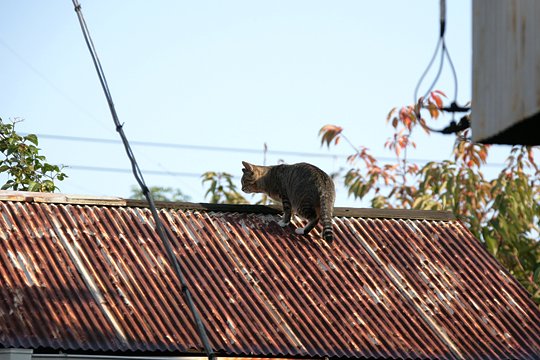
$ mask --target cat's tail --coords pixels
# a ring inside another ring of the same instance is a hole
[[[323,191],[320,196],[321,205],[320,220],[323,227],[322,236],[328,243],[332,242],[334,238],[333,227],[333,222],[332,224],[333,216],[334,194],[332,193]]]

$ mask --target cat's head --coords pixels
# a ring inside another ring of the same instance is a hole
[[[241,179],[242,191],[249,193],[259,193],[264,191],[259,187],[258,181],[265,173],[265,167],[254,165],[244,161],[242,161],[244,168],[242,169],[243,175]]]

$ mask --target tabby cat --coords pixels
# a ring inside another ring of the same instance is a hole
[[[290,165],[260,166],[251,164],[243,161],[242,191],[249,193],[264,193],[274,200],[282,203],[284,215],[278,224],[283,227],[287,226],[290,222],[292,214],[295,213],[308,220],[307,225],[303,228],[298,228],[294,231],[298,234],[308,234],[317,224],[320,218],[323,228],[323,238],[329,243],[333,241],[332,217],[335,198],[335,189],[333,181],[325,172],[313,165],[306,163],[301,163]]]

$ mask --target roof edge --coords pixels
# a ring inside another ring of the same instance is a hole
[[[149,207],[148,203],[144,200],[125,199],[120,197],[81,195],[75,195],[56,193],[47,193],[20,191],[12,191],[0,190],[0,201],[7,201],[85,205],[117,206],[124,207]],[[361,208],[341,207],[334,207],[334,216],[341,217],[370,218],[411,219],[448,221],[455,220],[455,216],[451,212],[445,211],[423,210],[393,209]],[[161,208],[224,212],[251,213],[278,214],[282,212],[280,206],[272,205],[230,204],[197,203],[181,202],[155,201],[156,207]]]
[[[334,216],[362,218],[380,218],[403,219],[426,220],[430,220],[449,221],[457,219],[452,212],[448,211],[428,210],[406,209],[389,209],[367,208],[336,207],[334,210]]]

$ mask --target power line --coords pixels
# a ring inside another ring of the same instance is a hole
[[[252,153],[257,154],[263,154],[265,150],[263,149],[223,147],[204,145],[196,145],[173,143],[150,142],[144,141],[130,141],[130,143],[134,145],[167,148],[173,148],[191,150],[225,152]],[[96,138],[46,134],[36,134],[37,138],[71,141],[88,142],[112,144],[121,144],[121,141],[113,139]],[[340,154],[326,154],[307,152],[300,152],[277,150],[272,150],[268,149],[267,153],[278,155],[290,156],[307,157],[336,158],[346,158],[350,155]],[[382,161],[394,161],[394,158],[386,157],[378,157],[376,158]],[[412,161],[423,162],[428,162],[432,160],[424,159],[409,159]],[[21,133],[21,135],[28,135],[28,133]]]
[[[132,173],[132,169],[123,168],[107,167],[94,166],[78,165],[64,164],[64,166],[68,168],[73,170],[92,171],[104,172],[123,173]],[[154,175],[174,176],[185,177],[189,177],[200,178],[201,174],[196,173],[182,172],[177,172],[154,170],[144,170],[144,173]]]
[[[145,141],[130,141],[130,143],[134,145],[167,148],[173,148],[204,151],[229,152],[249,153],[260,154],[264,154],[264,149],[242,148],[199,145],[194,145],[174,143],[151,142]],[[112,144],[120,144],[121,141],[113,139],[71,136],[48,134],[36,134],[38,138],[71,141],[90,142]],[[325,154],[301,152],[274,150],[269,150],[266,152],[278,155],[315,157],[332,158],[344,158],[348,156],[343,154]],[[26,133],[21,133],[21,135],[29,135]]]
[[[106,130],[110,130],[109,127],[105,125],[105,123],[98,119],[90,112],[82,106],[72,97],[58,86],[50,79],[39,70],[35,66],[16,51],[7,43],[0,37],[0,45],[10,52],[15,58],[23,64],[46,83],[47,85],[62,97],[69,103],[90,118],[95,121]]]
[[[255,154],[264,154],[265,150],[263,148],[259,149],[247,148],[224,147],[205,145],[196,145],[173,143],[152,142],[144,141],[130,141],[131,144],[141,146],[164,148],[171,148],[202,151],[225,152],[250,153]],[[73,141],[112,144],[122,144],[120,140],[89,137],[84,137],[50,134],[34,134],[40,139],[50,139],[66,141]],[[301,152],[278,150],[270,150],[268,147],[267,154],[283,156],[308,157],[315,158],[346,159],[350,154],[329,154],[309,152]],[[438,160],[415,158],[408,158],[407,161],[414,163],[427,163]],[[376,159],[384,163],[396,161],[395,157],[375,156]],[[492,167],[500,167],[506,165],[503,163],[488,163],[483,166]],[[30,133],[19,133],[24,136]],[[169,173],[174,175],[174,172]]]
[[[463,116],[457,124],[455,118],[455,113],[468,113],[471,107],[465,106],[460,106],[457,104],[458,90],[458,79],[456,71],[445,41],[446,17],[446,0],[440,0],[440,32],[439,39],[436,46],[435,51],[427,67],[421,76],[414,91],[414,105],[418,102],[422,106],[416,107],[415,112],[418,119],[421,119],[421,114],[420,112],[422,108],[427,108],[426,101],[428,95],[433,96],[432,90],[437,83],[441,75],[445,58],[446,58],[450,66],[454,82],[454,97],[450,106],[445,107],[439,106],[440,110],[452,113],[452,119],[449,125],[442,129],[434,129],[426,124],[421,122],[422,126],[430,131],[445,134],[451,134],[458,133],[469,128],[471,123],[468,115]],[[418,91],[425,77],[431,68],[441,48],[440,63],[435,78],[423,97],[418,98]]]

